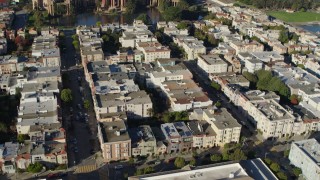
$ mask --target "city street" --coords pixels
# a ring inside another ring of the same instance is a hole
[[[64,109],[64,126],[67,127],[68,151],[69,163],[69,167],[82,163],[86,159],[94,153],[98,151],[97,134],[97,127],[96,122],[95,115],[92,109],[92,100],[90,90],[84,78],[84,73],[82,67],[75,65],[80,64],[80,56],[75,50],[72,44],[73,40],[71,36],[76,32],[73,31],[64,31],[65,37],[65,41],[64,46],[65,50],[62,53],[62,72],[67,74],[68,82],[64,84],[68,87],[63,87],[72,89],[73,101],[71,105],[67,105]],[[87,110],[84,108],[83,103],[86,99],[90,101],[91,104],[89,109]]]

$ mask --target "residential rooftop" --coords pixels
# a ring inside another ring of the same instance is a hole
[[[129,133],[132,143],[133,144],[134,144],[141,141],[142,140],[146,142],[151,141],[155,141],[156,139],[150,126],[148,125],[142,125],[136,128],[131,128],[129,129]]]
[[[252,102],[253,105],[270,120],[272,121],[288,119],[294,119],[293,115],[291,114],[286,110],[279,104],[275,101],[271,99],[272,100],[266,100],[262,101]]]
[[[205,62],[206,62],[207,65],[214,65],[223,64],[227,64],[227,62],[225,62],[221,57],[220,59],[219,55],[200,55],[199,58],[203,60]]]
[[[203,111],[211,120],[214,125],[219,129],[223,129],[241,127],[239,128],[243,127],[238,123],[236,119],[234,119],[232,115],[226,110],[228,109],[222,108],[220,109],[213,109],[215,110],[207,109],[203,110]]]
[[[215,136],[216,134],[212,128],[210,124],[205,121],[189,121],[186,123],[190,130],[194,136],[202,135],[211,136]]]
[[[190,131],[190,130],[186,125],[184,122],[175,122],[173,123],[176,129],[182,138],[189,137],[193,136],[192,135],[192,131]]]
[[[303,152],[313,160],[319,167],[320,165],[320,144],[317,140],[313,138],[314,139],[310,139],[299,141],[293,142],[294,145],[300,148],[302,152]]]
[[[121,141],[125,141],[130,140],[129,134],[127,130],[127,128],[123,120],[116,120],[118,121],[106,122],[100,123],[99,126],[100,126],[103,137],[103,143],[109,143]]]

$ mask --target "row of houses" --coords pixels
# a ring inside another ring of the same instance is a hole
[[[2,56],[1,67],[1,89],[12,95],[16,94],[18,89],[21,95],[20,104],[17,108],[18,112],[16,125],[17,135],[25,138],[23,142],[7,142],[0,145],[0,160],[3,173],[15,173],[17,169],[25,169],[32,163],[39,162],[47,167],[54,167],[58,165],[66,165],[68,162],[66,140],[66,133],[61,124],[62,118],[60,97],[61,79],[60,67],[61,63],[60,51],[57,40],[59,33],[54,35],[43,30],[43,35],[35,37],[32,46],[32,52],[29,57],[17,57],[9,55]]]
[[[144,156],[151,155],[168,154],[178,152],[189,151],[193,149],[208,148],[219,146],[223,146],[224,144],[233,142],[236,143],[240,140],[241,125],[234,119],[226,109],[220,109],[213,107],[206,109],[195,109],[190,115],[190,121],[182,122],[183,121],[177,122],[161,124],[160,128],[158,127],[151,127],[147,125],[142,125],[136,128],[132,128],[128,129],[126,123],[126,117],[124,113],[113,114],[108,117],[109,121],[100,122],[98,128],[98,137],[101,144],[102,154],[106,162],[115,161],[129,158],[132,156]]]

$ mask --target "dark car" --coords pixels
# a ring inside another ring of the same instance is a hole
[[[51,173],[47,175],[47,178],[56,178],[60,176],[57,174]]]

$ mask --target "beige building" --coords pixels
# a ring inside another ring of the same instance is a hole
[[[116,120],[118,121],[106,122],[100,123],[98,126],[98,137],[104,160],[106,162],[121,160],[126,160],[130,158],[131,156],[131,140],[127,131],[127,129],[126,125],[123,120]]]
[[[150,126],[148,125],[142,125],[137,128],[131,128],[129,131],[130,136],[131,140],[132,148],[132,155],[135,156],[139,156],[137,155],[143,156],[152,155],[157,153],[157,144],[156,139],[154,135]]]
[[[226,73],[228,70],[228,63],[221,58],[217,55],[199,55],[197,63],[200,68],[205,72],[208,74],[213,73]]]
[[[85,63],[93,61],[99,61],[104,60],[104,55],[103,51],[101,47],[89,46],[85,46],[87,47],[81,47],[81,58],[83,63]]]
[[[170,56],[171,50],[167,47],[164,46],[157,42],[138,42],[136,46],[138,50],[142,51],[144,55],[144,61],[145,63],[152,62],[158,59],[170,58]]]
[[[195,148],[204,148],[202,147],[209,148],[215,146],[216,138],[216,134],[215,132],[210,125],[210,124],[204,121],[188,121],[186,124],[192,133],[193,135],[193,143],[192,147]]]
[[[222,146],[226,143],[235,142],[239,142],[240,138],[240,134],[242,126],[237,122],[225,108],[220,109],[213,107],[207,109],[201,110],[203,109],[197,109],[192,112],[194,113],[191,113],[190,118],[191,119],[201,120],[208,123],[214,132],[213,135],[215,132],[215,137],[210,139],[214,140],[214,145],[217,146]]]
[[[94,96],[95,109],[96,113],[97,119],[100,120],[100,115],[103,114],[109,113],[126,112],[128,117],[137,119],[142,118],[150,117],[150,109],[152,109],[152,102],[148,94],[144,91],[136,91],[138,92],[133,92],[129,93],[125,96],[120,94],[116,94],[98,95]]]

